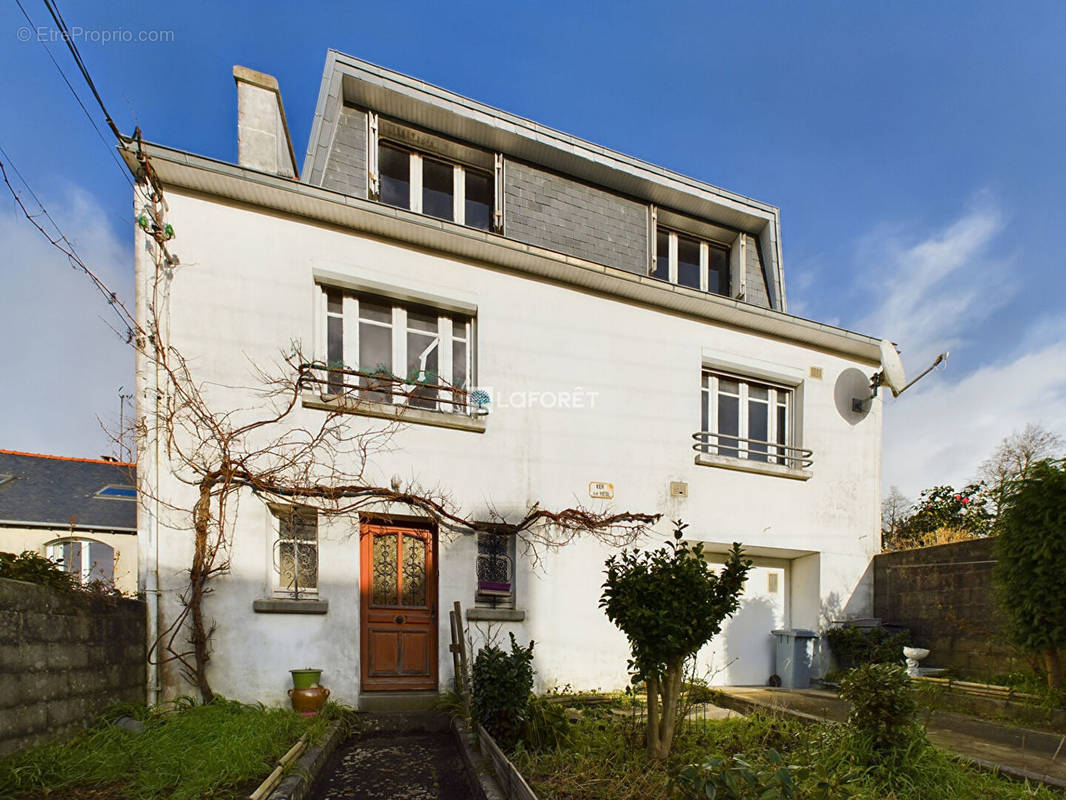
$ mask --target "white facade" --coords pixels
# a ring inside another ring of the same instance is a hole
[[[417,234],[418,244],[369,232],[372,223],[349,225],[280,210],[281,201],[238,202],[231,187],[208,193],[191,185],[210,171],[176,164],[168,174],[164,152],[159,156],[180,265],[173,274],[166,317],[171,337],[218,408],[249,406],[253,395],[231,387],[257,385],[252,365],[274,368],[296,340],[325,358],[322,286],[415,299],[447,309],[462,308],[476,319],[476,386],[492,389],[494,400],[482,428],[405,424],[373,459],[370,479],[386,487],[394,477],[444,488],[467,516],[489,520],[491,509],[515,519],[534,503],[553,510],[574,506],[664,514],[645,546],[657,546],[669,535],[671,519],[682,519],[715,556],[739,540],[756,560],[740,612],[700,656],[700,669],[717,683],[764,684],[773,670],[771,629],[785,626],[817,628],[827,619],[868,614],[873,602],[866,567],[879,546],[881,406],[875,399],[865,414],[850,411],[857,372],[867,377],[877,369],[877,341],[725,300],[738,325],[669,309],[677,286],[650,287],[647,302],[608,289],[597,290],[513,268],[513,245],[484,234],[479,258],[457,256],[446,224]],[[275,596],[277,519],[249,492],[237,509],[230,574],[216,579],[205,609],[218,626],[212,641],[211,684],[225,697],[283,703],[291,668],[319,667],[336,700],[360,702],[360,563],[357,520],[320,521],[318,597],[329,602],[327,614],[256,613],[252,602]],[[597,607],[607,546],[586,539],[545,554],[536,570],[518,548],[515,604],[524,620],[491,624],[496,634],[534,640],[538,687],[616,688],[626,684],[627,641]],[[701,379],[705,368],[749,377],[791,390],[792,442],[814,452],[808,470],[744,471],[751,463],[698,464],[691,434],[701,429]],[[149,507],[141,516],[141,574],[150,585],[157,567],[161,631],[175,618],[193,544],[180,516]],[[441,690],[450,687],[452,672],[447,611],[454,600],[475,606],[475,537],[439,534],[438,671]],[[138,457],[142,480],[158,482],[154,493],[189,509],[195,497],[148,448]],[[285,193],[259,174],[231,168],[232,185],[262,184],[263,195]],[[162,669],[161,688],[169,696],[189,692],[173,668]],[[613,484],[613,500],[590,498],[590,481]],[[381,428],[383,420],[352,414],[353,430]],[[137,264],[142,285],[150,264],[139,233]],[[325,412],[308,405],[297,416],[313,427]],[[490,635],[490,623],[470,622],[475,641]],[[765,319],[787,335],[759,333]],[[688,496],[672,496],[671,483],[684,483]],[[552,254],[524,255],[550,265]],[[410,224],[390,211],[388,224]]]

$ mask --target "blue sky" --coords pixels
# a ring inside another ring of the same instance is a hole
[[[261,2],[154,4],[62,2],[68,25],[86,31],[78,46],[121,130],[140,125],[148,139],[226,160],[236,160],[234,63],[277,76],[299,158],[305,150],[326,50],[333,47],[608,146],[780,207],[791,311],[899,342],[909,374],[916,374],[941,349],[953,351],[947,365],[886,408],[884,482],[912,494],[932,483],[966,481],[1000,438],[1032,420],[1066,435],[1066,272],[1059,232],[1066,230],[1066,3],[942,2],[561,3],[359,3],[303,5]],[[102,321],[106,310],[83,283],[0,198],[0,237],[6,258],[0,293],[1,358],[10,389],[0,401],[0,447],[79,455],[111,451],[97,421],[117,419],[119,387],[131,383],[131,356]],[[0,7],[0,144],[104,277],[127,290],[131,282],[131,193],[127,183],[36,39],[19,40],[27,21],[13,0]],[[165,43],[103,42],[106,31],[169,31]],[[79,91],[88,98],[60,41],[48,45]],[[35,25],[45,27],[48,14],[39,0],[21,0]]]

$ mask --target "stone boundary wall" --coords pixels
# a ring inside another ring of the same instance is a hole
[[[108,706],[120,701],[142,704],[145,700],[145,629],[146,619],[145,604],[140,600],[96,598],[72,595],[34,584],[0,578],[0,755],[75,733]]]
[[[910,628],[914,644],[932,650],[922,666],[953,668],[956,676],[983,679],[1015,672],[1032,672],[1028,659],[1008,643],[1003,614],[997,605],[992,577],[995,563],[994,538],[985,538],[881,554],[874,557],[874,615],[886,623],[899,624]]]

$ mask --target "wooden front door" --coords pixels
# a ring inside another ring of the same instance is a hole
[[[404,523],[364,522],[361,527],[361,686],[363,691],[413,690],[437,690],[437,580],[435,554],[436,533],[433,527]]]

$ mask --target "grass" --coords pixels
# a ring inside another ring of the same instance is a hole
[[[229,800],[246,795],[275,768],[277,760],[305,733],[319,739],[330,722],[342,713],[333,703],[319,716],[308,719],[288,710],[250,705],[220,699],[203,706],[184,700],[151,710],[134,706],[113,709],[93,728],[67,742],[36,747],[0,761],[0,798],[60,798],[72,800]],[[132,733],[110,722],[123,714],[145,722],[143,733]]]
[[[532,753],[519,745],[512,758],[542,800],[662,800],[669,796],[670,775],[685,764],[700,763],[710,755],[727,759],[743,752],[755,763],[765,758],[765,753],[772,748],[783,754],[789,764],[801,765],[799,798],[827,797],[854,798],[861,800],[1012,800],[1016,798],[1063,799],[1063,795],[1043,787],[1033,788],[967,767],[958,760],[926,744],[921,736],[891,758],[877,757],[860,741],[848,735],[844,726],[825,726],[759,715],[725,720],[687,723],[676,740],[667,764],[649,763],[642,746],[639,730],[630,722],[617,720],[608,713],[586,709],[583,718],[574,725],[568,747]],[[828,788],[828,794],[816,792],[814,786],[820,779]]]

